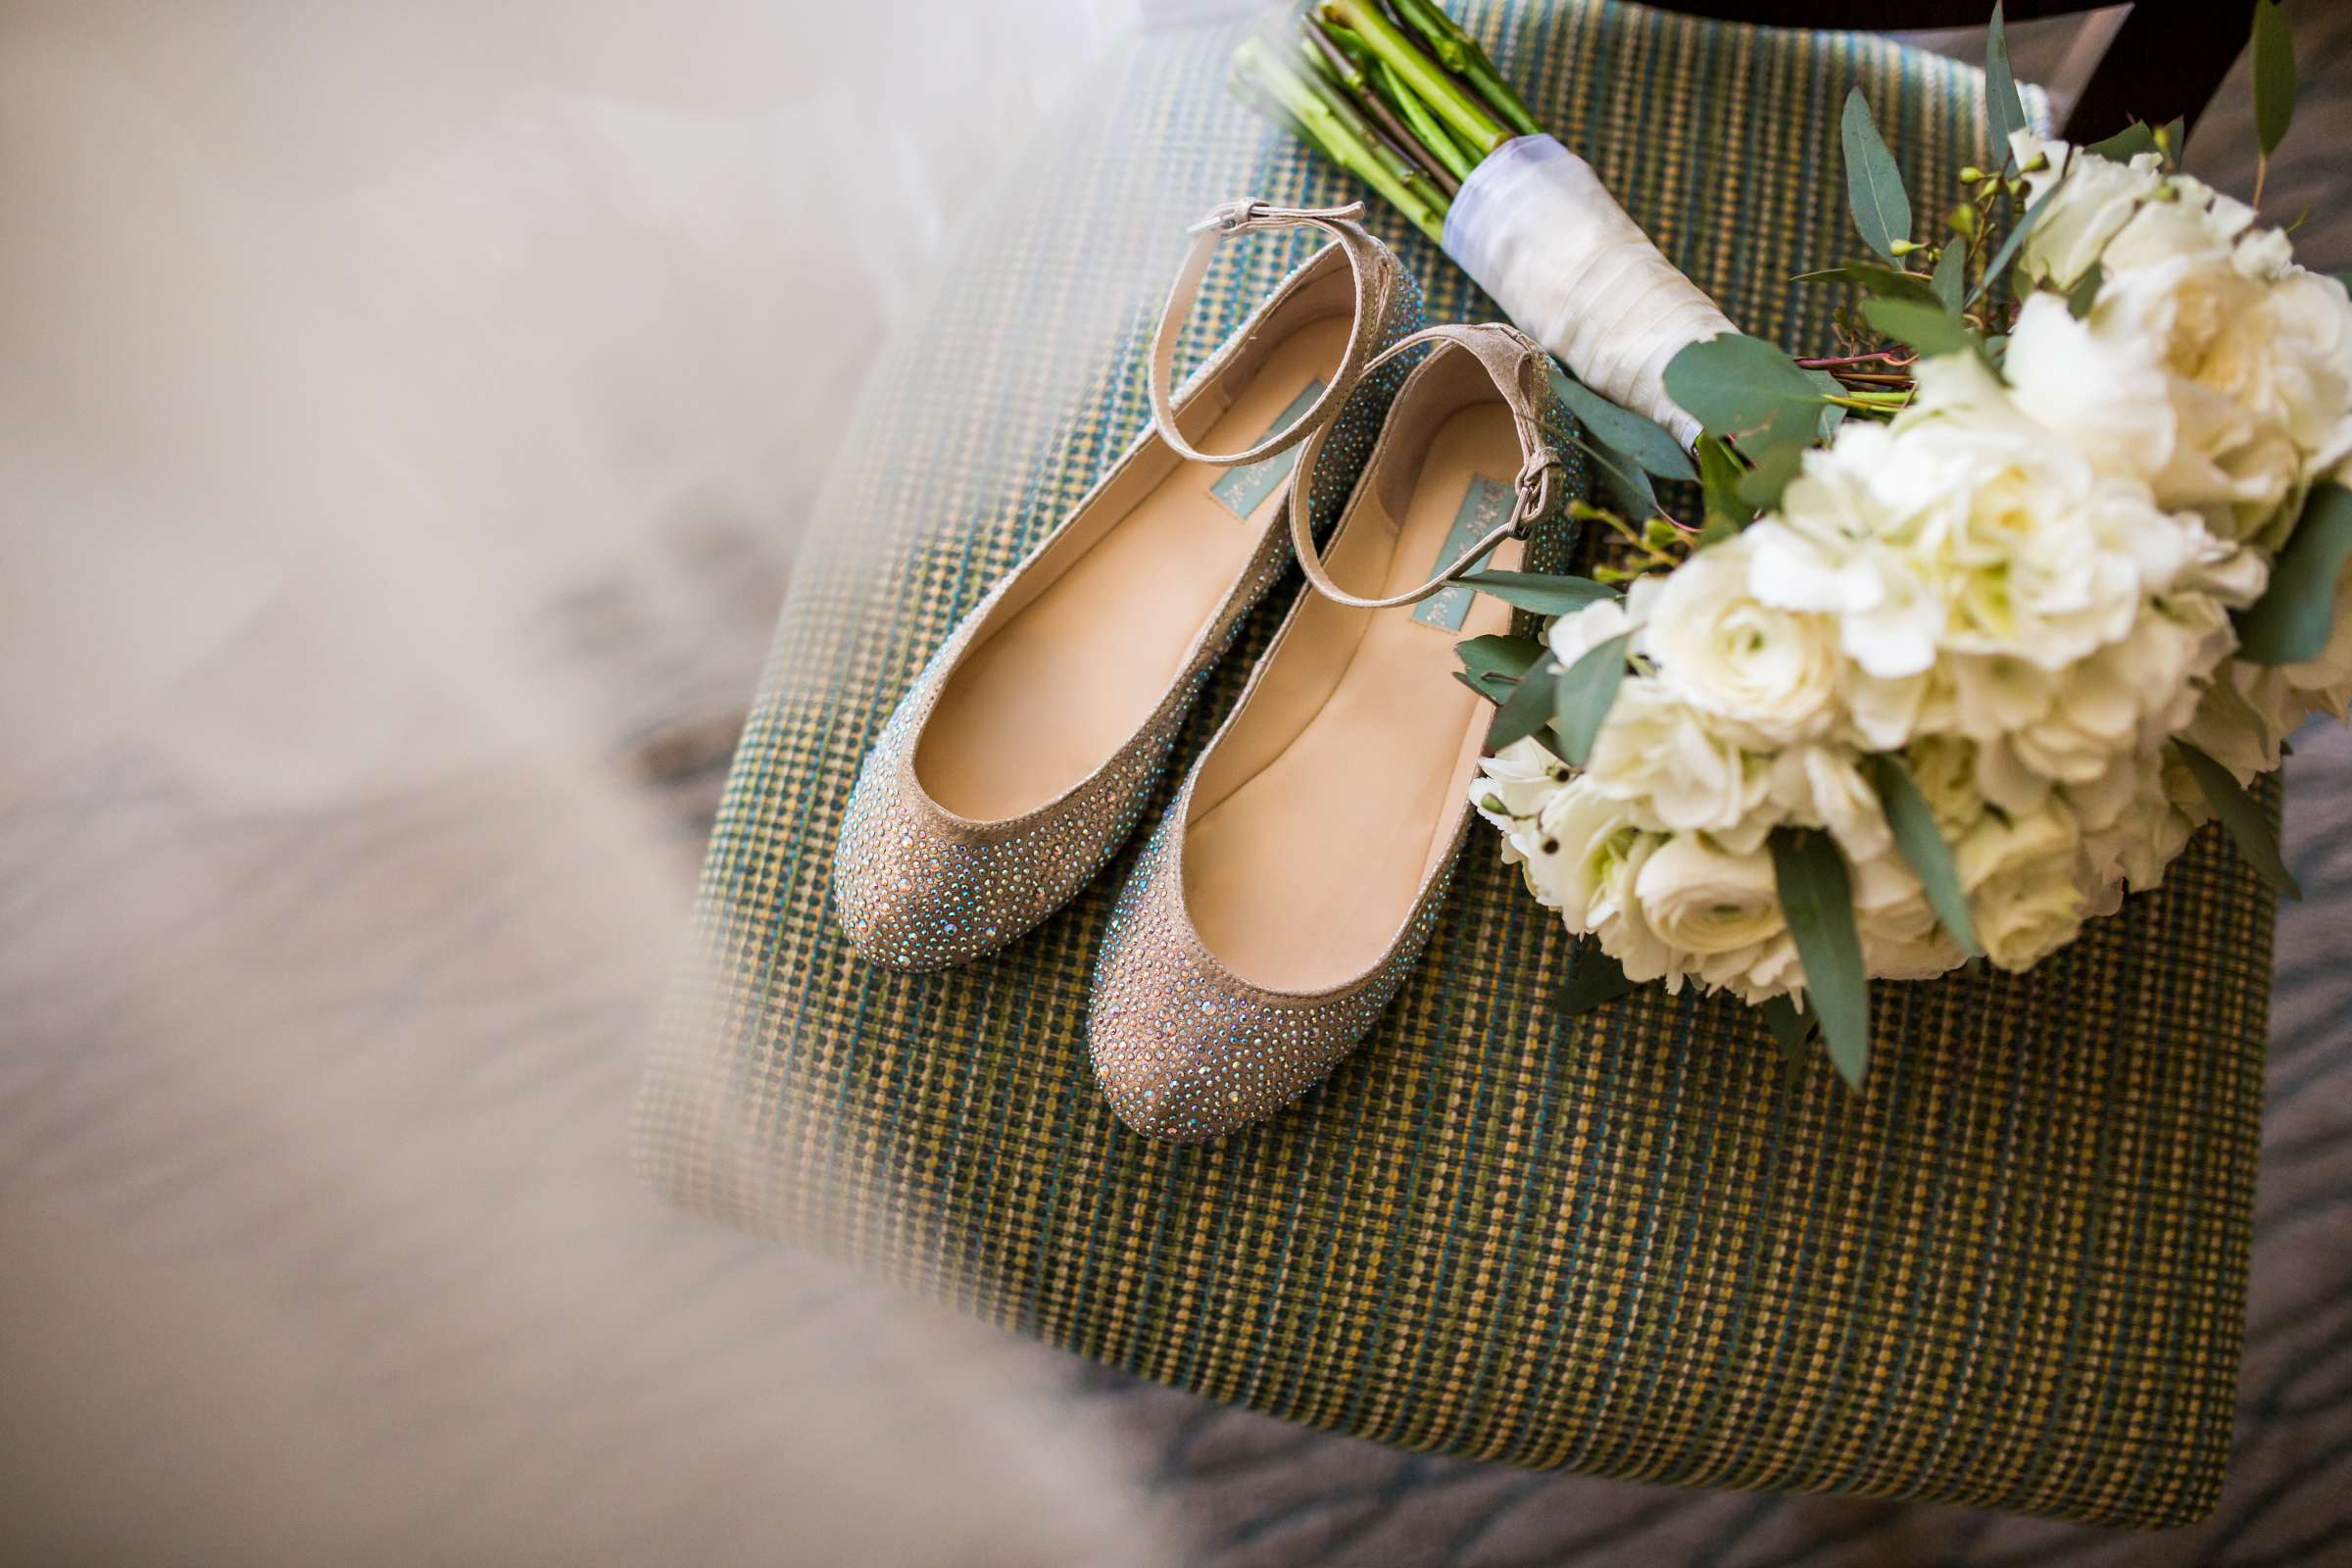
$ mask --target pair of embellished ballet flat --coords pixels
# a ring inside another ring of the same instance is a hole
[[[1093,1067],[1116,1114],[1138,1132],[1182,1141],[1211,1140],[1272,1113],[1319,1082],[1367,1033],[1428,940],[1470,819],[1468,797],[1489,716],[1481,698],[1454,679],[1456,640],[1508,629],[1508,608],[1455,581],[1475,567],[1515,568],[1531,525],[1557,510],[1562,449],[1542,348],[1505,325],[1422,325],[1419,290],[1394,255],[1360,226],[1361,208],[1283,209],[1252,201],[1222,209],[1201,224],[1153,337],[1148,374],[1152,421],[1058,526],[956,626],[900,703],[869,753],[847,808],[833,874],[836,908],[853,945],[871,962],[918,971],[964,963],[1012,942],[1069,900],[1109,860],[1134,828],[1206,674],[1296,554],[1308,581],[1228,719],[1192,766],[1125,884],[1097,963],[1088,1027]],[[1219,240],[1245,231],[1305,225],[1330,237],[1172,394],[1174,343]]]

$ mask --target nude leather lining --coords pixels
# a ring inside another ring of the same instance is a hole
[[[1509,629],[1509,608],[1482,594],[1458,634],[1423,624],[1402,612],[1356,609],[1313,595],[1301,605],[1193,789],[1183,854],[1184,897],[1199,939],[1238,978],[1273,992],[1314,993],[1354,981],[1383,958],[1430,877],[1453,852],[1491,709],[1452,678],[1455,640]],[[1474,476],[1508,483],[1523,458],[1511,412],[1474,357],[1448,352],[1418,369],[1400,396],[1329,556],[1334,578],[1383,597],[1409,588],[1428,575]],[[1487,564],[1505,570],[1519,564],[1521,545],[1506,540]]]
[[[1059,798],[1110,760],[1158,707],[1285,506],[1290,486],[1282,485],[1240,520],[1210,493],[1227,466],[1184,461],[1154,436],[1098,490],[1005,596],[950,676],[915,753],[914,769],[925,792],[946,811],[980,822],[1020,816]],[[1184,403],[1176,421],[1192,445],[1241,450],[1253,444],[1309,384],[1337,376],[1350,341],[1355,292],[1349,268],[1336,258],[1234,345],[1225,364]]]

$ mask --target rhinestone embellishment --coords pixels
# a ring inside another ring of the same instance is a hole
[[[1132,833],[1192,706],[1245,620],[1293,563],[1279,506],[1258,547],[1218,612],[1214,628],[1159,706],[1110,760],[1056,801],[1016,820],[977,822],[954,816],[928,798],[914,774],[913,760],[923,727],[957,658],[1006,589],[1053,541],[1049,536],[959,621],[906,693],[867,754],[844,812],[831,877],[834,903],[843,931],[861,956],[884,967],[922,972],[969,962],[1015,941],[1071,899],[1107,862]],[[1402,374],[1400,367],[1386,367],[1361,381],[1333,422],[1309,503],[1319,529],[1338,517]],[[1384,249],[1384,286],[1374,352],[1420,327],[1423,315],[1419,286]],[[1329,245],[1304,262],[1187,382],[1212,374],[1226,354],[1311,270],[1340,257]],[[1149,426],[1127,448],[1130,455],[1152,437]]]

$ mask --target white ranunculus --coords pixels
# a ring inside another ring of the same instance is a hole
[[[1870,858],[1848,858],[1857,929],[1867,972],[1878,977],[1902,980],[1923,979],[1945,973],[1965,960],[1965,954],[1936,918],[1920,880],[1890,844],[1886,850]]]
[[[1594,743],[1585,776],[1603,796],[1632,805],[1637,821],[1646,830],[1738,832],[1752,827],[1768,783],[1765,766],[1739,744],[1711,727],[1701,713],[1673,695],[1657,677],[1628,674]]]
[[[1634,891],[1635,880],[1665,838],[1636,829],[1626,805],[1603,796],[1581,776],[1554,793],[1544,805],[1538,820],[1518,827],[1514,840],[1525,858],[1524,871],[1530,889],[1544,906],[1557,909],[1570,932],[1594,935],[1636,982],[1679,977],[1673,952],[1650,931]]]
[[[1634,889],[1646,924],[1678,956],[1674,967],[1697,975],[1706,985],[1732,990],[1753,1002],[1784,991],[1796,959],[1778,899],[1775,871],[1770,855],[1761,849],[1740,856],[1728,853],[1696,834],[1678,834],[1661,845],[1642,868]]]
[[[1754,544],[1743,535],[1696,553],[1666,576],[1638,642],[1671,692],[1760,745],[1787,744],[1823,732],[1837,720],[1840,667],[1835,624],[1824,616],[1764,605],[1747,588]]]
[[[1971,917],[1988,958],[2004,969],[2021,970],[2077,936],[2086,909],[2076,875],[2080,838],[2065,808],[2052,801],[2036,810],[2009,817],[1987,816],[1954,846],[1954,857],[1970,905]]]

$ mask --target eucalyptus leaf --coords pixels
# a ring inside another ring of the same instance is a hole
[[[1515,689],[1517,682],[1496,674],[1474,675],[1466,670],[1451,671],[1453,678],[1484,700],[1498,705]]]
[[[2177,749],[2198,786],[2234,842],[2241,857],[2281,897],[2298,901],[2303,897],[2300,888],[2284,864],[2276,833],[2261,806],[2239,785],[2230,770],[2202,751],[2183,741],[2175,741]]]
[[[1599,730],[1613,705],[1626,670],[1631,632],[1612,637],[1587,651],[1554,680],[1553,709],[1556,728],[1566,760],[1580,767],[1586,764]]]
[[[2094,259],[2067,295],[2070,314],[2077,319],[2083,318],[2090,313],[2104,278],[2103,263]]]
[[[1809,1011],[1800,1007],[1791,997],[1785,994],[1770,998],[1761,1005],[1760,1010],[1787,1063],[1793,1069],[1800,1067],[1817,1024]]]
[[[1804,374],[1824,398],[1815,425],[1816,432],[1821,440],[1830,439],[1846,416],[1848,411],[1841,405],[1826,400],[1843,395],[1845,389],[1834,374],[1824,369],[1807,369]]]
[[[1652,420],[1622,408],[1554,368],[1550,373],[1552,389],[1596,441],[1628,459],[1647,473],[1670,480],[1693,481],[1697,476],[1689,457],[1672,433]]]
[[[1924,306],[1910,301],[1873,298],[1863,301],[1859,310],[1866,320],[1888,335],[1911,346],[1927,357],[1971,352],[1989,365],[1984,343],[1958,317],[1936,305]]]
[[[1862,288],[1871,293],[1887,297],[1910,298],[1932,303],[1937,298],[1929,278],[1918,273],[1865,263],[1853,263],[1796,275],[1792,282],[1838,282]]]
[[[1921,882],[1938,918],[1972,957],[1982,953],[1954,858],[1927,801],[1902,763],[1890,754],[1880,754],[1868,759],[1865,771],[1884,808],[1896,845]]]
[[[2007,54],[2002,5],[1996,3],[1989,24],[1986,47],[1985,85],[1987,126],[1994,141],[1990,165],[1996,170],[2006,169],[2011,160],[2010,132],[2030,127]]]
[[[1700,468],[1702,492],[1709,528],[1720,520],[1736,531],[1753,519],[1757,512],[1740,496],[1739,487],[1744,472],[1742,466],[1728,444],[1718,436],[1702,436],[1695,450]],[[1702,543],[1711,542],[1702,531]]]
[[[1773,831],[1770,841],[1780,901],[1803,968],[1809,1004],[1819,1022],[1834,1064],[1850,1085],[1860,1088],[1867,1070],[1869,1052],[1869,992],[1853,911],[1849,872],[1834,840],[1824,833],[1784,826]]]
[[[1770,342],[1742,333],[1726,333],[1683,348],[1669,363],[1664,373],[1665,390],[1672,401],[1716,435],[1728,436],[1762,426],[1792,404],[1810,411],[1818,409],[1820,393],[1807,374],[1786,352]]]
[[[1550,677],[1557,669],[1557,661],[1546,651],[1525,673],[1509,696],[1502,701],[1489,727],[1485,745],[1490,752],[1499,752],[1544,727],[1552,717],[1552,685]]]
[[[1932,275],[1930,287],[1936,301],[1948,311],[1957,314],[1962,306],[1965,280],[1967,246],[1955,242],[1945,244]]]
[[[2128,163],[2138,154],[2156,150],[2154,130],[2146,123],[2135,121],[2124,130],[2099,142],[2086,146],[2083,151],[2119,163]]]
[[[1472,572],[1458,579],[1461,583],[1521,609],[1549,616],[1571,614],[1599,600],[1619,597],[1619,588],[1578,576],[1497,570]]]
[[[1608,493],[1615,510],[1629,518],[1638,520],[1661,514],[1662,509],[1647,474],[1631,459],[1571,433],[1569,440],[1594,464],[1602,486]]]
[[[1568,1016],[1579,1016],[1631,992],[1636,986],[1626,975],[1619,961],[1600,948],[1597,940],[1589,938],[1579,943],[1561,991],[1561,1003]]]
[[[1843,109],[1841,132],[1850,207],[1857,230],[1872,249],[1892,261],[1895,242],[1909,239],[1912,213],[1899,171],[1874,122],[1868,102],[1858,86],[1850,89]]]
[[[2300,663],[2321,657],[2332,633],[2336,586],[2352,554],[2352,491],[2329,480],[2313,485],[2292,534],[2276,559],[2264,596],[2236,616],[2240,658],[2263,664]]]
[[[1533,638],[1513,635],[1490,634],[1469,639],[1454,645],[1455,652],[1472,676],[1497,675],[1515,681],[1524,675],[1545,652],[1544,644]]]
[[[2060,181],[2054,182],[2026,209],[1985,267],[1984,271],[1969,294],[1967,303],[1973,304],[2009,266],[2047,204],[2062,186],[2063,174]]]
[[[2266,158],[2276,150],[2287,132],[2293,116],[2297,86],[2291,32],[2277,0],[2259,0],[2254,10],[2252,33],[2252,67],[2255,127],[2261,154]]]
[[[1738,493],[1741,501],[1755,508],[1758,513],[1771,511],[1778,507],[1787,487],[1799,470],[1807,445],[1787,442],[1769,447],[1758,455],[1756,466],[1738,480]]]

